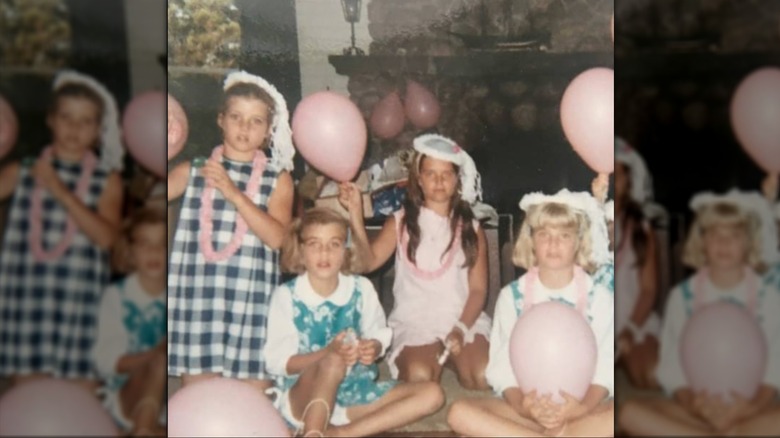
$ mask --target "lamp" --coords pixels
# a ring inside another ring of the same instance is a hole
[[[341,4],[345,20],[351,24],[351,47],[345,48],[343,52],[346,55],[366,55],[360,48],[356,47],[355,40],[355,23],[359,22],[362,0],[341,0]]]

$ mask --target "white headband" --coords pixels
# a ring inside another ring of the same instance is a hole
[[[610,263],[609,240],[608,231],[604,211],[597,200],[589,192],[571,192],[567,189],[563,189],[554,195],[546,195],[540,192],[536,192],[525,195],[519,203],[521,210],[527,212],[532,206],[549,203],[558,203],[566,205],[585,214],[589,222],[591,242],[591,261],[598,266]]]
[[[272,161],[277,169],[282,170],[292,171],[294,167],[293,159],[295,155],[295,150],[292,139],[292,133],[289,122],[289,114],[286,102],[284,98],[276,88],[264,79],[258,76],[250,74],[244,71],[238,71],[228,74],[224,82],[223,90],[227,91],[232,86],[239,83],[248,83],[256,85],[268,93],[274,101],[274,116],[270,127],[272,156]]]
[[[652,178],[642,157],[623,139],[615,137],[615,161],[625,164],[629,167],[631,176],[631,198],[638,203],[642,204],[653,199]]]
[[[70,70],[63,70],[58,73],[53,84],[53,90],[56,91],[66,84],[78,84],[86,86],[96,92],[103,102],[103,117],[101,123],[101,138],[100,165],[109,170],[123,170],[124,148],[122,144],[118,113],[116,101],[106,88],[92,77]]]
[[[771,265],[777,261],[778,251],[776,224],[770,204],[762,195],[757,192],[740,191],[735,188],[724,194],[715,194],[711,192],[704,192],[696,194],[692,199],[690,203],[690,208],[698,214],[699,210],[704,207],[716,203],[726,203],[734,205],[741,210],[755,216],[760,223],[759,228],[759,232],[761,243],[761,249],[762,259],[766,264]]]
[[[426,134],[416,137],[413,141],[413,146],[416,151],[422,154],[453,163],[459,167],[460,171],[460,180],[462,189],[461,198],[472,205],[482,200],[481,177],[477,170],[473,160],[467,153],[452,140],[443,136],[435,134]]]

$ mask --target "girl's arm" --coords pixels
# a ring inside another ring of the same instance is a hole
[[[469,295],[460,318],[461,322],[468,327],[472,327],[482,312],[487,295],[488,269],[487,247],[485,235],[483,230],[480,226],[477,230],[478,253],[476,263],[469,270],[468,276],[469,286]]]
[[[14,192],[19,177],[20,163],[16,162],[10,163],[0,170],[0,202],[10,197]]]
[[[510,361],[509,350],[509,340],[517,319],[511,285],[507,285],[501,291],[497,299],[493,319],[493,325],[491,329],[489,348],[489,358],[485,373],[486,380],[497,395],[505,394],[508,389],[512,388],[519,389]]]
[[[374,362],[380,357],[384,355],[392,340],[392,329],[388,327],[385,314],[372,283],[367,278],[355,276],[355,281],[360,281],[360,288],[363,294],[363,304],[361,322],[361,337],[359,346],[360,354],[359,361],[365,365],[369,365]]]
[[[167,196],[168,202],[183,195],[186,189],[189,178],[191,168],[191,164],[188,160],[178,165],[168,173],[167,182]]]
[[[56,177],[56,172],[54,175],[55,181],[44,183],[54,197],[67,211],[76,224],[92,242],[102,249],[110,249],[119,236],[121,225],[121,213],[123,202],[123,190],[121,178],[118,173],[112,172],[107,178],[97,206],[96,212],[88,207]],[[40,161],[36,166],[36,171],[48,173],[50,168],[54,172],[49,163]]]
[[[157,353],[165,353],[167,347],[166,343],[162,343],[157,346],[140,352],[121,356],[116,365],[116,372],[125,374],[131,372],[135,369],[148,363]]]
[[[268,201],[268,213],[264,211],[242,193],[236,189],[230,196],[226,195],[227,199],[235,205],[238,212],[245,220],[249,228],[260,240],[273,249],[281,249],[286,230],[292,219],[292,209],[294,186],[291,175],[287,172],[281,172],[279,176],[275,188]]]
[[[362,197],[359,189],[355,183],[343,183],[339,188],[339,201],[349,212],[351,227],[355,243],[361,250],[364,260],[364,272],[372,272],[384,265],[396,249],[396,230],[395,217],[391,216],[387,219],[381,231],[374,241],[370,243],[365,227],[363,212]]]
[[[345,346],[342,342],[347,332],[341,332],[335,337],[327,347],[312,353],[304,354],[296,354],[289,358],[286,367],[286,371],[288,375],[300,374],[306,369],[319,361],[329,353],[334,352],[342,356],[349,367],[357,361],[357,346]]]
[[[631,316],[631,321],[639,327],[643,325],[653,310],[657,294],[658,284],[658,274],[655,233],[650,226],[644,227],[647,238],[647,248],[644,263],[641,267],[639,275],[640,286],[641,288],[639,296]]]

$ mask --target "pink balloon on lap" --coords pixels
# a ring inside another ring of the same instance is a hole
[[[168,113],[167,128],[168,137],[167,138],[167,155],[169,160],[178,154],[183,148],[186,142],[188,135],[188,122],[186,114],[178,101],[168,93],[167,98],[167,109]]]
[[[158,91],[151,91],[139,95],[132,99],[125,110],[122,123],[125,142],[131,155],[139,164],[159,177],[165,177],[167,173],[167,161],[166,157],[167,143],[166,127],[167,113],[166,94]]]
[[[77,384],[62,379],[47,378],[26,382],[12,388],[0,398],[0,436],[119,436],[119,432],[113,420],[96,396]]]
[[[0,95],[0,158],[4,157],[8,153],[9,153],[15,144],[18,133],[18,120],[12,107],[3,96]]]
[[[694,313],[684,327],[680,347],[683,369],[690,385],[696,391],[703,390],[728,397],[733,390],[746,398],[752,398],[764,380],[767,363],[767,341],[762,330],[753,315],[743,308],[735,304],[726,302],[720,302],[708,305]]]
[[[742,80],[734,93],[730,107],[731,123],[737,138],[743,148],[756,163],[760,167],[770,173],[780,173],[780,68],[768,67],[755,71]]]
[[[575,77],[567,87],[563,95],[560,108],[560,115],[564,134],[575,150],[590,168],[599,173],[611,173],[614,169],[614,74],[613,70],[606,68],[592,68]]]
[[[307,96],[297,105],[292,120],[293,139],[297,149],[309,164],[336,181],[345,182],[354,178],[360,168],[366,148],[367,138],[367,130],[365,121],[359,109],[349,98],[330,91],[322,91]]]
[[[286,424],[269,399],[253,386],[237,380],[222,378],[213,378],[183,387],[168,402],[168,436],[173,437],[290,437],[290,432]]]
[[[584,397],[595,375],[597,348],[595,337],[588,323],[578,311],[568,305],[556,302],[546,302],[535,305],[523,313],[516,323],[511,335],[509,348],[511,365],[520,388],[524,394],[536,390],[538,395],[552,394],[552,401],[561,403],[565,400],[558,394],[561,390],[579,399]]]

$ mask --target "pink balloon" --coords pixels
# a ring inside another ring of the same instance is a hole
[[[336,181],[343,182],[350,181],[357,173],[366,150],[367,132],[365,121],[359,109],[349,98],[330,91],[321,91],[305,97],[296,107],[292,121],[293,139],[298,150],[308,163]]]
[[[12,107],[3,96],[0,95],[0,158],[4,157],[13,147],[16,141],[18,133],[18,120]]]
[[[77,384],[61,379],[46,378],[26,382],[13,387],[0,400],[0,436],[18,436],[22,435],[43,436],[120,436],[119,432],[107,410],[102,406],[96,396]]]
[[[168,133],[167,154],[169,160],[179,153],[183,148],[188,136],[188,122],[186,114],[178,101],[168,93],[167,98],[168,124],[167,122]]]
[[[408,80],[407,83],[405,99],[405,107],[406,115],[413,124],[418,128],[425,129],[433,127],[438,123],[441,111],[439,103],[436,96],[416,81]]]
[[[560,111],[561,120],[564,133],[574,149],[590,168],[599,173],[611,173],[614,169],[614,74],[613,70],[606,68],[594,68],[585,71],[573,79],[563,94]]]
[[[405,121],[404,110],[400,97],[397,91],[393,91],[376,104],[372,112],[370,120],[371,131],[378,137],[384,139],[390,139],[398,135],[403,129]]]
[[[731,122],[737,138],[746,152],[761,168],[770,173],[780,173],[780,68],[768,67],[759,69],[746,77],[738,86],[733,96],[730,109],[731,117]]]
[[[525,393],[536,390],[539,395],[551,394],[554,401],[561,403],[565,400],[558,393],[562,390],[579,399],[584,397],[595,375],[597,349],[595,337],[589,325],[579,312],[565,304],[554,302],[546,302],[535,305],[523,313],[516,323],[511,335],[509,348],[511,364],[520,389]]]
[[[767,361],[767,341],[756,319],[745,309],[733,303],[719,302],[704,307],[693,314],[684,327],[680,347],[682,365],[689,384],[696,391],[703,390],[728,397],[733,390],[748,399],[753,397],[764,379]]]
[[[213,378],[183,387],[168,402],[168,437],[289,437],[290,433],[286,424],[269,399],[251,385],[237,380],[222,378]]]
[[[162,121],[167,119],[166,93],[151,91],[139,95],[132,99],[126,108],[123,118],[123,124],[124,138],[130,153],[136,161],[148,170],[161,178],[167,175],[167,161],[163,153],[167,149],[166,124]]]

